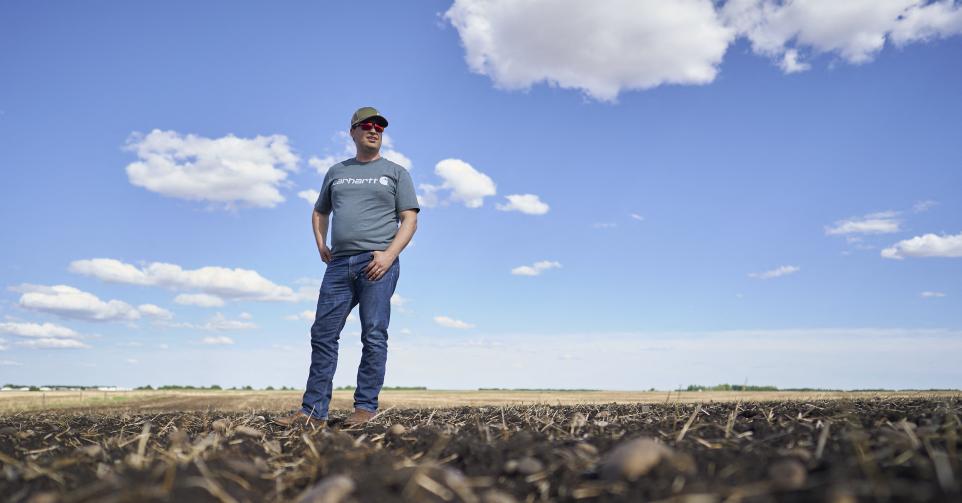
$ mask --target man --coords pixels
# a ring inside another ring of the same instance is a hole
[[[274,421],[287,427],[299,423],[325,427],[332,393],[332,381],[337,364],[339,335],[351,310],[359,304],[363,348],[354,397],[354,410],[344,426],[357,426],[370,420],[377,412],[379,392],[383,384],[386,360],[390,303],[399,275],[399,255],[415,234],[419,209],[412,179],[405,168],[379,156],[383,132],[389,122],[374,108],[362,107],[352,115],[350,133],[357,148],[356,157],[334,164],[327,173],[312,214],[313,231],[320,257],[327,265],[319,295],[314,323],[311,328],[311,364],[301,409],[292,415]],[[330,249],[325,245],[330,213],[334,214]]]

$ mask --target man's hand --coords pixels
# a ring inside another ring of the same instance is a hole
[[[387,251],[373,251],[373,257],[364,271],[368,279],[374,281],[380,279],[387,271],[393,263],[397,256]]]
[[[326,245],[319,246],[319,252],[324,263],[327,264],[331,261],[332,257],[331,252]]]

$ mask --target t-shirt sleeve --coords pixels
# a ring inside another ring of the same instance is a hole
[[[322,214],[330,214],[332,210],[331,191],[331,185],[333,181],[332,172],[334,170],[328,170],[327,174],[326,174],[317,200],[314,206],[314,210]]]
[[[419,207],[414,187],[413,181],[408,171],[404,168],[400,168],[397,177],[396,206],[396,210],[399,214],[401,211],[414,209],[419,212]]]

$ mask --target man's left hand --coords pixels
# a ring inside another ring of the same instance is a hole
[[[397,257],[389,252],[383,251],[373,251],[373,257],[364,271],[368,279],[374,281],[380,279],[387,271]]]

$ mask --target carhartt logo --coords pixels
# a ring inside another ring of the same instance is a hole
[[[383,176],[379,178],[341,178],[334,181],[331,185],[350,184],[368,184],[379,183],[385,186],[389,185],[389,178]]]

